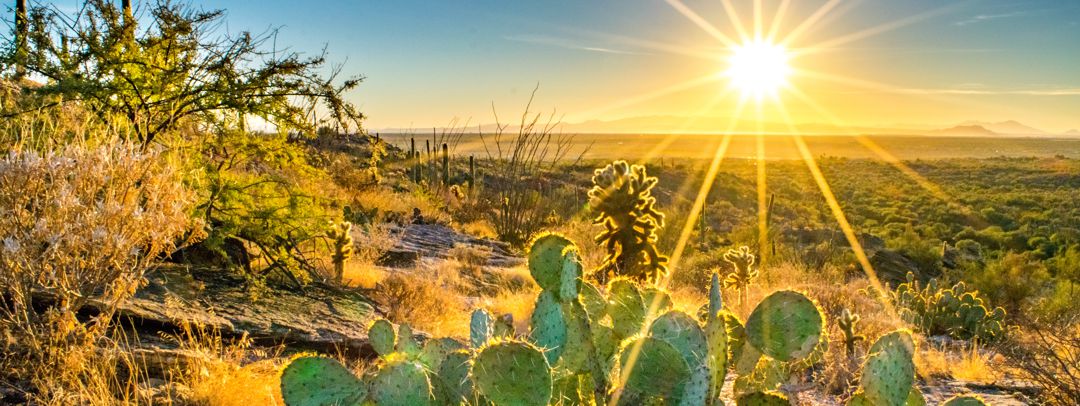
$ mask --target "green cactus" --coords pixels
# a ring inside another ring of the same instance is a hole
[[[890,406],[901,406],[906,404],[914,382],[915,367],[913,360],[914,346],[910,332],[903,330],[898,330],[882,336],[873,344],[863,367],[860,385],[866,398],[875,405]]]
[[[995,341],[1003,338],[1007,330],[1005,322],[1006,312],[1001,306],[989,310],[984,299],[980,297],[976,291],[968,291],[964,283],[960,282],[950,287],[939,287],[936,280],[930,280],[924,287],[909,272],[906,283],[900,284],[891,295],[898,305],[898,312],[903,320],[911,324],[918,330],[929,335],[947,334],[958,339],[978,339],[982,341]]]
[[[622,338],[630,337],[640,332],[645,319],[646,305],[637,284],[627,278],[615,278],[608,285],[609,301],[607,312],[611,317],[616,336]]]
[[[710,405],[711,394],[720,392],[713,392],[711,381],[711,372],[708,366],[703,364],[695,368],[691,371],[689,379],[686,383],[680,397],[678,406],[691,406]]]
[[[392,357],[378,371],[371,383],[371,399],[380,406],[391,406],[434,405],[434,395],[428,375],[424,367],[420,363],[397,357]]]
[[[594,240],[608,251],[603,263],[596,272],[596,279],[602,283],[615,276],[625,276],[641,282],[655,281],[667,272],[667,257],[661,255],[658,251],[656,230],[664,226],[664,215],[655,209],[655,198],[651,196],[651,190],[658,182],[657,178],[648,176],[645,167],[640,165],[631,165],[624,161],[617,161],[595,171],[592,180],[593,186],[588,193],[591,211],[596,215],[592,223],[603,225],[604,229]]]
[[[607,314],[607,300],[596,286],[587,282],[583,282],[581,286],[579,300],[581,301],[592,320],[599,320]]]
[[[677,349],[692,370],[696,370],[706,362],[709,347],[707,343],[706,336],[699,325],[691,316],[679,311],[670,311],[657,318],[652,324],[649,331],[650,336],[667,342]]]
[[[769,357],[786,362],[806,357],[812,352],[821,340],[824,320],[821,310],[814,302],[799,292],[786,290],[775,292],[761,301],[748,318],[745,326],[748,342]]]
[[[472,379],[469,374],[472,366],[472,354],[467,350],[459,350],[448,353],[436,370],[436,376],[439,382],[437,396],[442,404],[483,404],[478,402],[471,402],[474,398],[474,388]]]
[[[860,316],[852,313],[846,308],[842,310],[841,316],[838,320],[837,323],[844,337],[843,341],[846,349],[846,354],[850,357],[854,356],[856,343],[865,339],[865,337],[856,333],[856,325],[860,320]]]
[[[723,308],[723,302],[719,274],[714,272],[711,277],[711,281],[709,293],[708,312],[708,316],[714,316]]]
[[[284,370],[281,377],[281,390],[284,402],[290,406],[318,406],[335,404],[348,405],[359,404],[367,395],[367,388],[362,382],[340,363],[332,359],[321,357],[301,357],[293,360]]]
[[[456,340],[449,338],[434,338],[426,341],[418,357],[419,361],[425,365],[430,371],[438,371],[441,364],[450,353],[465,349],[465,346]]]
[[[489,344],[480,350],[476,356],[472,365],[471,374],[478,390],[489,400],[497,406],[507,406],[530,405],[543,406],[548,404],[551,399],[553,382],[549,365],[540,349],[528,343],[513,341],[503,341]]]
[[[676,399],[681,395],[686,382],[689,378],[691,370],[681,353],[672,345],[662,340],[650,337],[641,337],[627,342],[623,345],[619,356],[620,380],[623,390],[646,397],[666,399]]]
[[[562,281],[562,272],[564,264],[564,253],[566,249],[574,246],[573,242],[558,234],[548,233],[537,237],[533,242],[528,252],[527,261],[531,276],[542,289],[555,292],[559,292]]]
[[[642,290],[642,294],[643,302],[650,315],[662,314],[673,308],[673,301],[668,293],[656,287],[647,287]]]
[[[394,352],[396,345],[396,334],[394,326],[388,320],[382,319],[377,319],[370,327],[368,333],[369,340],[373,348],[378,355],[385,357]]]
[[[533,312],[530,318],[530,329],[529,333],[530,341],[543,349],[549,363],[554,364],[559,359],[565,346],[567,338],[567,325],[560,302],[555,298],[555,294],[548,290],[544,290],[538,295]]]
[[[485,310],[481,309],[477,309],[472,312],[470,322],[470,343],[472,348],[477,349],[483,346],[492,338],[493,332],[493,323],[491,314]]]
[[[421,351],[420,345],[416,340],[410,326],[407,324],[400,324],[398,327],[397,342],[395,347],[395,351],[414,357],[418,356]]]
[[[595,351],[589,318],[583,306],[578,302],[562,303],[562,310],[566,324],[566,338],[558,365],[562,369],[577,373],[588,373],[592,367],[589,359],[594,355]]]
[[[778,392],[773,392],[754,392],[743,395],[736,399],[736,406],[789,406],[790,403],[787,397]]]
[[[345,263],[352,255],[354,247],[354,242],[351,235],[351,231],[353,224],[348,221],[344,221],[336,225],[333,225],[330,229],[326,231],[326,236],[331,242],[333,250],[331,257],[334,267],[335,282],[339,284],[343,284],[344,271]]]
[[[706,322],[704,330],[708,347],[707,352],[708,355],[706,367],[711,371],[710,382],[710,393],[719,394],[724,384],[727,370],[729,366],[728,362],[729,352],[728,345],[729,341],[727,327],[725,321],[726,317],[723,313],[727,313],[727,310],[720,310]]]
[[[723,255],[723,258],[726,262],[731,263],[734,269],[725,279],[724,283],[726,287],[739,291],[739,304],[746,304],[747,300],[747,289],[760,272],[754,267],[756,259],[747,246],[743,246],[739,248],[730,250]]]
[[[563,256],[560,277],[560,283],[559,288],[556,292],[561,302],[578,301],[583,270],[583,266],[578,258],[578,254],[575,248],[571,246],[566,249]]]
[[[941,406],[987,406],[986,402],[981,398],[977,396],[969,395],[965,395],[963,396],[955,396],[945,401]]]

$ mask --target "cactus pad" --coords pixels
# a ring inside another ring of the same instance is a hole
[[[568,248],[574,246],[573,242],[559,234],[545,234],[534,240],[528,254],[528,267],[533,278],[542,289],[559,293],[561,282],[561,273],[563,269],[564,251]]]
[[[674,399],[681,395],[686,382],[690,376],[690,367],[677,349],[669,343],[659,339],[648,337],[644,337],[629,341],[622,347],[619,359],[620,373],[623,378],[622,382],[626,390],[655,397]],[[634,363],[630,363],[633,357]]]
[[[678,349],[692,370],[704,364],[708,353],[708,347],[705,334],[695,320],[685,313],[678,311],[670,311],[657,318],[652,324],[649,331],[650,336],[667,342]]]
[[[440,365],[437,371],[437,377],[440,381],[439,390],[440,388],[439,398],[443,404],[461,404],[467,400],[471,400],[473,391],[473,383],[469,373],[471,366],[471,354],[466,350],[458,350],[448,354]]]
[[[741,396],[736,399],[736,406],[790,406],[790,403],[787,397],[780,393],[771,391],[769,392],[755,392],[746,394]]]
[[[571,301],[575,301],[578,299],[583,271],[583,266],[578,257],[578,254],[575,248],[569,247],[565,252],[562,264],[562,268],[559,276],[560,280],[559,290],[557,292],[560,300],[564,302]]]
[[[802,358],[810,354],[821,340],[824,318],[820,309],[806,295],[793,291],[785,290],[773,293],[760,302],[748,318],[745,327],[748,341],[761,352],[775,359],[786,362]]]
[[[374,322],[369,329],[368,334],[369,340],[376,353],[383,357],[385,357],[394,352],[396,337],[395,327],[387,319],[379,319]]]
[[[915,367],[912,358],[913,345],[910,333],[905,330],[898,330],[883,336],[873,345],[864,365],[860,383],[866,398],[875,405],[892,406],[902,406],[906,403],[914,382]]]
[[[715,316],[722,308],[723,304],[721,288],[719,274],[715,272],[712,274],[709,294],[708,311],[708,316]]]
[[[488,345],[477,354],[471,372],[477,388],[485,397],[496,405],[523,405],[543,406],[548,404],[552,396],[552,380],[550,368],[542,352],[538,348],[523,342],[506,341]]]
[[[397,337],[396,351],[413,356],[417,356],[421,353],[421,348],[419,344],[416,340],[409,325],[404,323],[399,325]]]
[[[432,371],[438,371],[441,364],[448,354],[454,351],[465,349],[465,346],[456,340],[449,338],[435,338],[427,341],[424,345],[419,355],[419,360]]]
[[[650,315],[654,316],[665,313],[673,307],[672,299],[668,293],[655,287],[648,287],[643,290],[642,293],[643,302],[647,311],[651,310]]]
[[[724,313],[729,313],[724,310],[719,310],[713,317],[709,317],[704,329],[706,340],[708,347],[707,353],[708,355],[706,365],[709,370],[712,371],[710,383],[711,393],[719,393],[724,383],[728,366],[728,339]]]
[[[470,343],[473,348],[479,348],[486,344],[491,339],[493,332],[493,321],[490,313],[483,309],[477,309],[472,312],[470,322]]]
[[[710,370],[704,365],[700,365],[692,371],[689,379],[684,387],[683,391],[678,404],[680,406],[691,406],[708,405],[709,394],[712,393],[710,389]]]
[[[366,386],[346,368],[335,360],[322,357],[302,357],[294,360],[286,367],[281,376],[281,391],[285,404],[291,406],[318,406],[331,404],[352,405],[358,404],[365,398],[367,393]]]
[[[609,284],[608,290],[609,294],[608,313],[611,317],[616,337],[629,337],[640,332],[645,317],[646,305],[636,284],[628,279],[614,279]]]
[[[429,379],[423,366],[418,363],[402,359],[388,361],[378,372],[371,383],[371,399],[381,406],[389,406],[430,405],[434,404],[434,397]]]
[[[607,301],[597,287],[590,283],[583,281],[580,288],[579,298],[588,313],[591,320],[596,321],[604,317],[607,313]]]
[[[564,369],[574,372],[588,372],[589,358],[594,351],[593,337],[590,331],[590,323],[584,307],[578,302],[562,303],[562,309],[566,322],[566,339],[558,366]]]
[[[559,359],[566,344],[567,336],[567,324],[561,306],[552,291],[544,290],[538,296],[533,313],[530,318],[530,329],[529,336],[531,341],[543,349],[549,363],[553,364]]]

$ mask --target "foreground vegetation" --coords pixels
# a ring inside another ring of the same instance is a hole
[[[77,19],[52,9],[30,7],[21,15],[2,67],[0,142],[8,153],[0,160],[0,375],[2,401],[48,404],[182,403],[238,404],[322,401],[318,390],[293,388],[293,379],[337,382],[330,399],[372,399],[381,404],[491,400],[498,404],[598,403],[617,398],[626,404],[657,398],[709,405],[721,397],[748,405],[817,395],[872,404],[901,404],[921,385],[954,378],[989,384],[1015,377],[1034,383],[1042,403],[1080,403],[1080,328],[1075,290],[1080,280],[1080,161],[1061,157],[906,162],[906,170],[874,161],[825,158],[817,160],[885,286],[872,285],[802,162],[773,160],[766,165],[768,212],[760,214],[754,161],[727,160],[705,199],[701,216],[691,218],[691,205],[707,170],[704,162],[587,162],[569,152],[574,141],[527,107],[518,123],[484,136],[487,155],[458,154],[463,132],[450,129],[397,147],[359,128],[363,116],[343,99],[359,78],[338,80],[322,58],[272,52],[263,45],[271,35],[228,37],[213,30],[224,14],[179,3],[155,3],[138,19],[129,4],[90,1]],[[161,262],[240,275],[252,302],[316,284],[373,298],[387,319],[371,325],[370,338],[379,360],[341,359],[348,369],[320,357],[297,357],[286,370],[287,352],[188,324],[165,334],[167,341],[198,356],[155,377],[134,354],[142,340],[117,312]],[[529,259],[527,269],[488,267],[489,252],[469,246],[455,247],[446,259],[390,268],[384,261],[400,230],[418,225],[443,225],[462,233],[501,240]],[[736,372],[731,395],[720,395],[728,370]],[[412,327],[444,338],[413,341]],[[505,372],[507,359],[530,367]],[[693,226],[678,253],[684,224]]]

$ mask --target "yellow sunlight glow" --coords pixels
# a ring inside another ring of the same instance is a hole
[[[725,74],[732,86],[740,90],[744,97],[752,97],[759,100],[766,96],[776,96],[779,90],[787,85],[787,79],[792,70],[789,64],[790,56],[787,50],[784,46],[761,39],[757,39],[731,48],[731,55],[728,60],[729,67]]]

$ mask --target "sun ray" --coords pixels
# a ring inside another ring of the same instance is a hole
[[[842,2],[839,0],[831,0],[820,7],[809,17],[801,23],[784,37],[780,42],[781,45],[788,46],[792,43],[798,40],[801,35],[816,24],[838,5]]]
[[[764,268],[767,262],[768,252],[767,244],[768,242],[768,210],[769,210],[767,198],[768,194],[766,168],[767,170],[765,137],[763,129],[763,115],[760,101],[757,105],[757,130],[755,138],[756,148],[756,177],[757,211],[758,241],[759,268]]]
[[[884,304],[890,316],[894,319],[899,318],[888,297],[887,291],[881,282],[853,228],[848,221],[843,211],[801,134],[796,132],[793,136],[797,147],[802,157],[824,197],[833,215],[837,221],[856,258],[877,294],[877,299]]]
[[[658,287],[665,287],[670,283],[673,274],[677,269],[681,256],[692,233],[697,216],[701,213],[719,169],[720,165],[725,157],[732,137],[732,132],[736,127],[745,103],[740,100],[736,107],[736,113],[733,117],[728,129],[724,132],[724,136],[713,157],[708,170],[682,229],[678,240],[668,263],[669,272],[658,282]],[[641,340],[631,350],[627,360],[628,368],[621,372],[620,382],[625,382],[635,365],[641,349]],[[658,310],[660,303],[660,295],[649,304],[646,318],[650,317]],[[609,406],[617,405],[621,395],[621,391],[616,391],[608,402]],[[643,334],[648,326],[643,326]]]
[[[733,92],[734,89],[729,88],[717,94],[699,110],[694,114],[689,116],[682,124],[654,146],[640,159],[639,163],[646,163],[651,161],[659,155],[659,153],[667,149],[683,132],[702,118],[706,112],[710,111],[721,101]]]
[[[981,225],[987,224],[982,218],[976,215],[971,207],[954,199],[939,186],[923,176],[890,152],[876,143],[869,137],[850,130],[850,126],[808,96],[796,89],[793,94],[821,115],[828,119],[833,126],[840,129],[891,166],[910,178],[918,185],[935,197],[950,206],[957,207],[960,211],[972,224]]]
[[[717,28],[702,17],[679,0],[665,0],[669,5],[685,17],[707,33],[718,40],[725,45],[729,47],[737,45],[736,41],[726,35]]]
[[[732,4],[730,0],[722,0],[722,4],[730,22],[738,34],[742,42],[748,42],[752,40],[743,24],[739,15],[733,4]]]
[[[763,32],[763,21],[762,0],[753,0],[753,5],[754,35],[753,39],[761,39]]]
[[[770,42],[774,42],[777,34],[789,8],[791,0],[782,0],[777,9],[777,11],[773,18],[768,34],[765,38]]]
[[[584,117],[591,117],[629,106],[645,102],[662,97],[697,87],[712,82],[716,82],[722,78],[718,75],[714,73],[671,85],[663,88],[646,93],[622,99],[616,102],[577,114],[577,116]]]
[[[670,54],[697,58],[712,61],[718,61],[721,57],[714,52],[661,42],[621,35],[582,29],[574,27],[561,26],[563,27],[555,27],[567,33],[595,38],[627,45]]]
[[[962,3],[937,8],[935,9],[882,24],[860,31],[823,41],[815,44],[807,49],[813,51],[834,48],[839,46],[893,30],[929,19],[952,11],[959,7]]]

